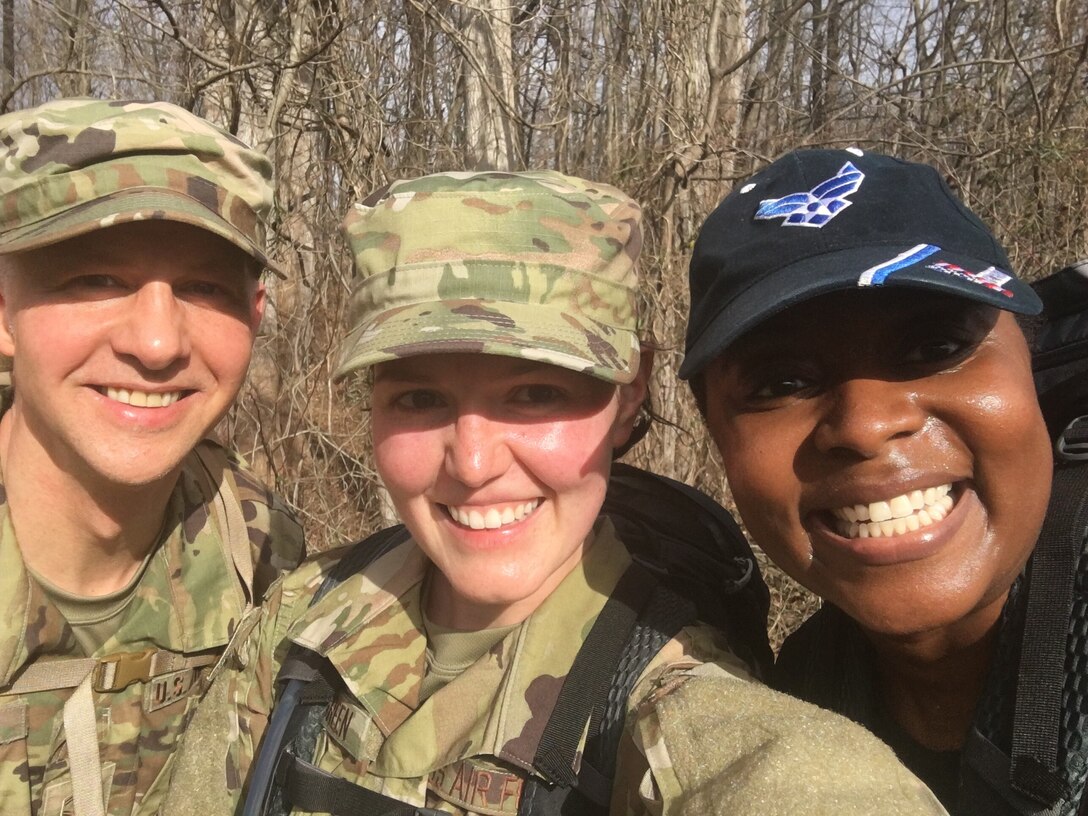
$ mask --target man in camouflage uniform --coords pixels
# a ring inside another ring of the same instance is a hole
[[[262,229],[271,201],[269,161],[215,126],[173,105],[71,99],[0,117],[0,353],[9,358],[12,387],[4,390],[0,442],[0,813],[44,816],[155,813],[164,797],[176,746],[224,650],[255,618],[253,607],[276,575],[302,558],[301,531],[282,505],[231,453],[204,438],[229,407],[244,377],[264,303]]]
[[[640,350],[636,309],[641,214],[637,204],[614,188],[548,172],[531,173],[448,173],[395,184],[352,212],[344,225],[362,278],[352,300],[352,325],[336,375],[375,365],[371,422],[378,468],[413,538],[395,547],[312,603],[316,592],[343,552],[325,554],[274,585],[241,662],[245,669],[225,675],[235,709],[220,813],[234,810],[279,692],[274,680],[292,643],[318,653],[337,677],[313,763],[323,772],[409,805],[459,814],[538,813],[527,803],[553,787],[538,760],[552,756],[547,735],[575,659],[613,593],[639,571],[609,519],[598,516],[610,458],[645,394],[651,356]],[[933,797],[864,730],[756,684],[716,630],[694,622],[668,641],[645,668],[628,699],[614,782],[602,790],[610,813],[942,814]],[[575,396],[583,386],[617,399],[618,435],[577,437],[588,449],[573,450],[562,426],[602,409]],[[432,432],[449,433],[437,472],[424,465],[425,503],[405,483],[404,471],[415,467],[395,438]],[[542,461],[585,463],[566,486]],[[542,562],[559,564],[543,588],[520,577]],[[330,812],[363,815],[387,810],[359,808],[335,791]],[[581,719],[572,731],[582,742],[566,770],[576,774],[589,728]],[[179,791],[208,785],[206,772],[175,780]],[[588,509],[586,529],[565,521],[581,500]],[[485,622],[468,625],[456,610],[480,613]],[[475,529],[505,537],[502,544],[473,537]],[[525,441],[540,431],[547,440],[534,452]],[[511,508],[525,490],[542,496]]]

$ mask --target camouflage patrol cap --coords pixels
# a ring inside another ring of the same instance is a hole
[[[637,280],[635,265],[641,246],[641,207],[618,189],[549,171],[527,172],[450,172],[395,182],[353,209],[343,224],[359,277],[351,299],[348,334],[334,376],[390,359],[424,354],[470,352],[527,358],[590,374],[610,382],[629,383],[637,373],[640,350],[636,310]]]
[[[208,230],[242,249],[264,266],[275,269],[263,251],[264,222],[272,203],[270,160],[221,129],[182,108],[163,102],[130,102],[77,98],[56,100],[37,107],[0,116],[0,254],[42,247],[119,223],[150,219],[177,221]]]

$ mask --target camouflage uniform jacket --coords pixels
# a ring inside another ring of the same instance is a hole
[[[204,688],[210,668],[240,625],[247,603],[259,598],[279,573],[298,564],[303,555],[301,530],[280,501],[243,468],[238,460],[210,441],[200,443],[204,461],[218,462],[226,486],[216,490],[196,452],[188,456],[167,509],[164,531],[114,635],[93,655],[84,655],[64,617],[27,573],[17,545],[3,490],[0,484],[0,597],[5,605],[0,640],[0,692],[6,689],[31,667],[57,660],[126,654],[121,663],[136,669],[143,650],[203,659],[208,667],[179,669],[147,679],[141,678],[119,690],[93,693],[106,811],[113,816],[156,813],[164,795],[175,748]],[[54,816],[70,813],[72,790],[62,710],[72,688],[0,696],[0,814]],[[240,511],[248,535],[253,577],[251,587],[240,577],[249,569],[237,565],[213,507],[217,496]]]
[[[226,783],[235,798],[266,727],[275,695],[274,679],[291,641],[325,655],[345,686],[327,709],[314,761],[321,769],[410,804],[460,814],[516,814],[524,777],[535,773],[531,762],[574,656],[631,558],[607,521],[602,521],[584,560],[523,624],[452,681],[419,703],[427,643],[421,615],[421,593],[429,563],[413,541],[400,545],[308,607],[311,597],[339,556],[328,552],[282,580],[267,596],[261,622],[245,652],[248,669],[228,676],[236,716],[227,745]],[[869,806],[893,805],[881,813],[942,813],[927,792],[890,758],[872,787],[842,781],[859,764],[852,754],[801,796],[781,796],[810,765],[795,766],[784,760],[836,754],[836,737],[850,737],[833,729],[801,729],[812,741],[787,742],[775,736],[796,730],[790,710],[818,711],[747,680],[745,671],[724,648],[716,631],[700,625],[684,628],[648,665],[629,699],[627,721],[618,751],[611,814],[747,812],[774,813],[870,813]],[[834,792],[821,809],[812,807],[808,794],[818,787]],[[704,755],[705,736],[722,743],[721,757]],[[838,787],[859,798],[853,810],[837,793]],[[694,706],[684,704],[688,687],[700,691]],[[703,722],[727,729],[718,734],[699,729]],[[200,776],[178,782],[187,788],[202,785]],[[731,727],[743,728],[746,740],[732,738]],[[723,716],[708,718],[707,702]],[[730,790],[713,789],[720,778]],[[778,797],[788,810],[771,806]]]

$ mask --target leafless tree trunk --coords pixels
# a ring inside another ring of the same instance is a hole
[[[0,0],[0,26],[2,30],[2,78],[0,82],[0,94],[6,100],[9,96],[15,83],[15,31],[15,15],[14,0]]]
[[[512,114],[514,110],[514,82],[512,44],[512,7],[507,0],[465,0],[460,9],[461,23],[462,81],[465,131],[465,165],[471,169],[490,169],[507,170],[516,164],[516,157],[512,129]]]

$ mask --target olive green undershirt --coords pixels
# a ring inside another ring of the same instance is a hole
[[[93,655],[118,631],[122,617],[128,605],[136,595],[138,586],[146,571],[152,555],[159,547],[152,547],[133,577],[124,587],[108,595],[88,597],[77,595],[59,588],[37,573],[27,568],[28,575],[40,586],[47,597],[57,608],[71,627],[76,640],[87,655]]]

